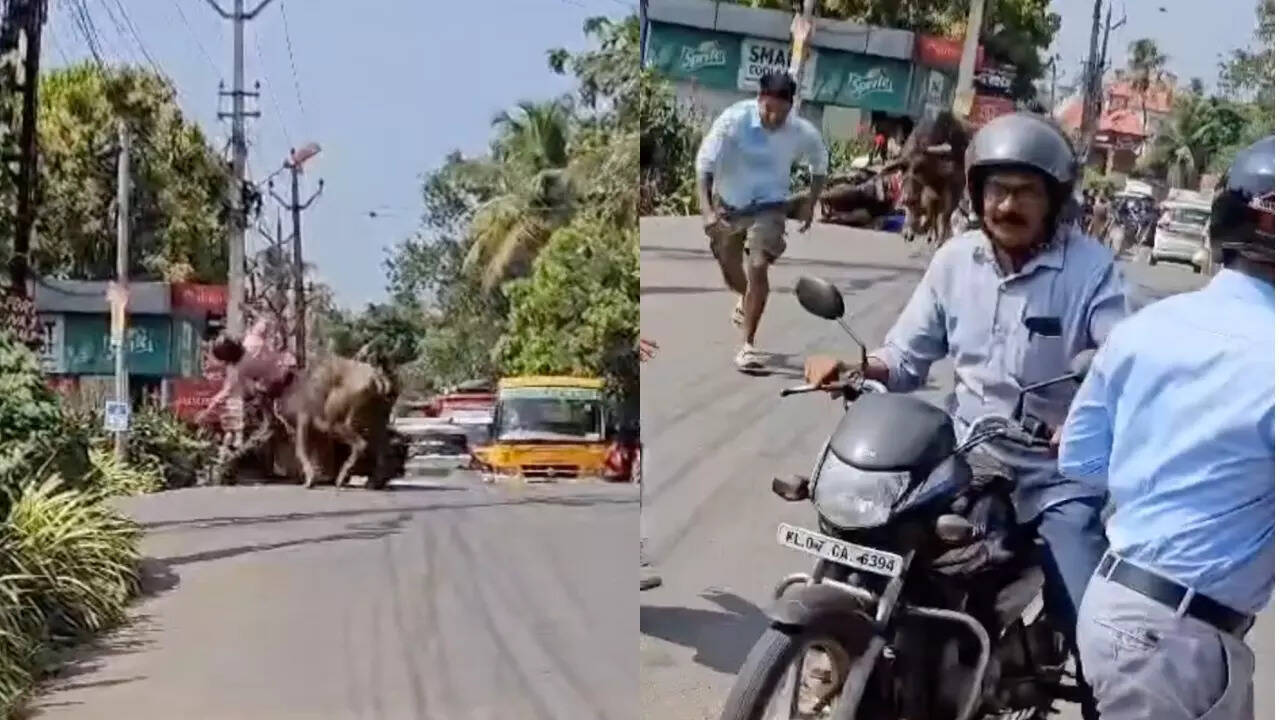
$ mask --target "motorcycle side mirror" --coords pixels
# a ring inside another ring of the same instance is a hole
[[[806,311],[816,316],[829,320],[838,320],[843,318],[845,311],[843,296],[837,288],[829,282],[815,277],[805,276],[796,281],[795,292],[797,298]]]
[[[1014,418],[1019,422],[1023,421],[1022,415],[1025,403],[1025,396],[1038,390],[1072,380],[1082,383],[1089,371],[1097,350],[1089,349],[1081,352],[1074,356],[1070,363],[1066,374],[1027,386],[1020,391],[1014,410]]]
[[[830,282],[811,276],[803,276],[796,282],[795,293],[802,306],[810,313],[821,318],[835,321],[858,344],[863,356],[862,360],[865,366],[867,347],[843,319],[845,308],[843,297],[839,290]]]

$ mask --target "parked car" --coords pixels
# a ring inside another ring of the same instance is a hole
[[[1199,273],[1208,271],[1200,262],[1201,252],[1208,248],[1207,225],[1210,214],[1210,206],[1205,203],[1189,201],[1176,201],[1163,203],[1163,212],[1155,230],[1155,238],[1148,262],[1152,265],[1160,261],[1173,261],[1192,265]]]
[[[471,460],[471,446],[466,428],[445,420],[428,417],[401,416],[395,420],[395,430],[407,438],[408,450],[407,466],[410,470],[432,474],[444,474],[467,467]]]

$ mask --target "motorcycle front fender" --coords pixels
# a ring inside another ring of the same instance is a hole
[[[831,621],[872,624],[873,620],[858,600],[841,588],[820,584],[793,584],[765,611],[765,615],[774,625],[786,627],[808,627]]]

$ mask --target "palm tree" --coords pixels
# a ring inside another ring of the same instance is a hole
[[[1179,96],[1175,101],[1170,119],[1160,130],[1151,143],[1149,165],[1153,168],[1164,168],[1171,187],[1191,188],[1198,174],[1206,168],[1213,157],[1224,145],[1229,144],[1238,133],[1238,126],[1243,122],[1237,111],[1229,105],[1193,92]]]
[[[1147,98],[1148,92],[1154,84],[1162,81],[1168,57],[1160,52],[1154,40],[1146,37],[1133,42],[1130,46],[1129,71],[1131,87],[1139,96],[1141,106],[1143,130],[1146,134],[1148,121]]]
[[[480,267],[483,286],[490,289],[502,281],[528,273],[537,255],[554,231],[568,222],[572,215],[574,204],[573,186],[566,171],[572,115],[570,105],[563,99],[542,103],[522,102],[515,109],[498,115],[493,121],[499,133],[493,144],[493,160],[498,172],[497,191],[491,198],[478,207],[470,226],[470,246],[466,260],[467,267]]]

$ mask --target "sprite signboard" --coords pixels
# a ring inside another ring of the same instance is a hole
[[[823,51],[818,55],[815,102],[899,113],[906,111],[911,68],[907,62],[886,58],[848,53]]]
[[[652,26],[649,41],[650,66],[667,77],[691,81],[709,87],[724,89],[735,89],[738,81],[741,47],[741,38],[735,35],[655,22]]]

